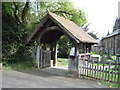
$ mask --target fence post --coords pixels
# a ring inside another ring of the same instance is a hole
[[[37,49],[36,60],[38,65],[38,69],[40,69],[39,63],[40,55],[40,48],[38,44]]]
[[[118,65],[118,82],[120,85],[120,64],[119,66],[120,62],[120,54],[115,55],[117,56],[117,60],[118,64],[117,67]]]

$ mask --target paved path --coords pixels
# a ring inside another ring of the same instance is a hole
[[[100,83],[90,80],[80,79],[67,77],[63,77],[63,74],[67,73],[66,72],[65,70],[61,70],[61,68],[47,68],[49,69],[38,70],[38,69],[23,71],[3,71],[2,74],[2,80],[3,78],[2,87],[5,88],[106,88],[106,86],[100,84]]]

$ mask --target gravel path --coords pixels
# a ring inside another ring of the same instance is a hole
[[[60,68],[47,68],[49,69],[38,70],[38,69],[23,71],[3,71],[2,74],[2,87],[5,88],[107,88],[106,86],[102,85],[98,82],[92,81],[93,80],[80,79],[76,78],[64,77],[64,75],[67,71],[65,69],[63,70]]]

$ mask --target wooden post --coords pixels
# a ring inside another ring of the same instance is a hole
[[[118,82],[120,85],[120,66],[119,65],[115,65],[118,66]],[[119,64],[120,60],[120,54],[117,54],[117,62],[116,60],[117,64]]]
[[[40,46],[38,44],[37,48],[36,61],[37,61],[38,69],[40,68],[39,64],[40,65],[39,63],[40,61],[39,62],[40,56]]]
[[[57,66],[57,41],[54,45],[54,56],[55,54],[54,58],[55,56],[53,63],[54,66]]]
[[[83,51],[81,52],[85,53],[85,44],[83,42]]]
[[[57,42],[54,43],[50,45],[51,56],[51,60],[53,60],[53,66],[57,66]]]
[[[88,53],[88,45],[87,43],[85,47],[86,53]]]
[[[83,53],[86,53],[87,51],[86,47],[86,43],[83,43]]]
[[[91,50],[91,45],[89,43],[89,51],[88,51],[90,54]]]

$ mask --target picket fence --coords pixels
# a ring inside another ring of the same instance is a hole
[[[91,59],[91,58],[89,54],[88,55],[84,54],[85,55],[80,55],[79,60],[80,58],[79,63],[79,67],[78,65],[79,69],[79,77],[85,77],[91,79],[89,78],[94,79],[107,81],[109,82],[120,83],[120,61],[118,59],[113,61],[111,60],[112,61],[107,61],[107,59],[103,60],[95,60]]]

